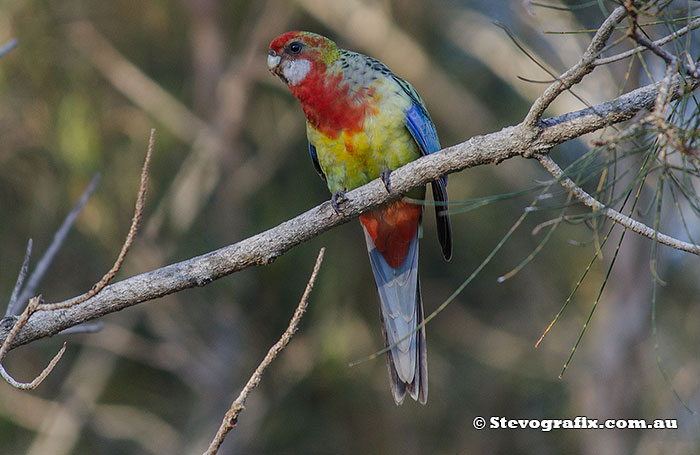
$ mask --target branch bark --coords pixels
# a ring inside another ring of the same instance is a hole
[[[505,160],[520,156],[528,158],[548,153],[554,146],[585,134],[633,118],[639,111],[652,109],[658,92],[658,84],[651,84],[604,103],[568,114],[543,120],[534,125],[523,123],[486,135],[473,137],[468,140],[412,162],[392,172],[392,194],[387,194],[384,184],[378,179],[347,193],[347,201],[343,214],[336,214],[328,201],[269,230],[212,252],[135,276],[107,286],[99,294],[76,306],[52,311],[39,311],[32,316],[11,344],[12,348],[45,337],[54,335],[70,327],[134,305],[186,289],[205,285],[215,280],[255,265],[267,265],[292,248],[334,227],[347,222],[367,211],[396,198],[411,189],[423,185],[444,175],[480,165],[496,164]],[[689,82],[677,75],[670,85],[669,90],[673,99],[680,97],[685,91],[697,89],[698,81]],[[0,343],[6,338],[8,329],[12,324],[4,320],[0,324]],[[691,252],[697,252],[698,246],[693,246]]]
[[[559,183],[579,200],[595,210],[600,211],[606,216],[615,222],[628,228],[634,232],[648,238],[654,239],[660,243],[664,244],[678,250],[700,255],[700,247],[695,244],[679,240],[664,234],[660,233],[652,228],[629,217],[609,207],[607,207],[585,191],[565,175],[564,171],[548,156],[542,155],[537,158],[545,169],[558,179]]]

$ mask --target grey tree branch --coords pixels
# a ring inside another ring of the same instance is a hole
[[[602,51],[611,35],[614,31],[617,24],[626,16],[627,12],[624,6],[618,6],[603,23],[593,37],[589,45],[578,63],[569,69],[560,76],[535,100],[523,122],[526,125],[536,125],[543,115],[545,111],[558,96],[564,91],[581,81],[584,77],[595,69],[593,63]]]
[[[660,39],[653,41],[654,45],[658,46],[662,46],[678,38],[699,27],[700,27],[700,18],[692,20],[689,24],[666,36]],[[648,49],[646,46],[638,46],[627,51],[608,57],[604,57],[598,58],[592,62],[593,67],[612,63],[632,56]]]
[[[700,255],[700,246],[692,243],[682,241],[656,231],[652,228],[625,215],[601,203],[568,178],[562,169],[548,156],[544,155],[537,156],[537,160],[558,180],[560,184],[577,198],[581,202],[606,216],[615,222],[628,228],[634,232],[651,239],[656,239],[658,242],[679,250],[688,252]]]
[[[252,266],[269,264],[292,248],[334,227],[347,222],[361,214],[393,199],[413,188],[424,185],[444,175],[475,166],[494,164],[515,157],[531,157],[544,154],[557,145],[582,135],[631,118],[641,111],[653,109],[658,90],[656,85],[652,84],[638,89],[608,102],[561,116],[543,120],[534,126],[523,123],[486,135],[478,136],[407,164],[392,173],[392,194],[387,194],[384,184],[378,179],[347,193],[348,200],[343,214],[336,214],[328,201],[271,229],[241,241],[206,254],[141,274],[107,286],[97,295],[78,305],[61,310],[36,312],[17,335],[11,345],[13,348],[40,338],[54,335],[70,327],[134,305],[189,288],[206,285],[212,281]],[[678,75],[670,82],[669,91],[672,99],[676,99],[684,93],[697,87],[697,80],[690,84]],[[7,336],[7,324],[0,324],[0,342]],[[663,244],[662,237],[654,234],[650,236]],[[646,235],[647,231],[641,230],[639,234]],[[699,250],[690,248],[695,254]]]

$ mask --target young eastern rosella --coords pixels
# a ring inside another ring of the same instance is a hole
[[[381,176],[389,191],[391,171],[411,161],[440,149],[437,133],[421,98],[410,84],[393,73],[380,61],[358,53],[338,48],[333,41],[314,33],[294,31],[278,36],[270,45],[267,61],[270,71],[282,79],[300,102],[307,119],[306,126],[310,153],[313,164],[333,194],[333,206],[338,210],[337,201],[346,192]],[[386,346],[395,346],[387,352],[387,363],[394,400],[398,405],[402,403],[407,392],[423,405],[427,399],[427,369],[425,327],[413,332],[424,319],[418,276],[418,242],[422,213],[421,205],[399,200],[360,216],[380,301],[380,312]],[[450,260],[452,248],[451,231],[447,209],[446,178],[431,182],[435,199],[438,234],[445,259]],[[411,198],[424,199],[425,187],[409,192]]]

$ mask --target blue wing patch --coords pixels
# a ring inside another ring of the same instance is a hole
[[[406,114],[406,125],[411,134],[414,138],[421,149],[422,154],[426,155],[437,151],[441,148],[434,125],[430,118],[421,106],[414,103]]]
[[[409,97],[411,98],[412,104],[411,108],[406,112],[406,126],[412,136],[418,145],[422,155],[427,155],[442,149],[437,134],[436,129],[422,101],[413,87],[406,82],[399,79],[400,85]],[[447,176],[440,179],[445,188],[447,185]]]
[[[441,149],[436,129],[420,97],[416,91],[409,83],[394,75],[394,78],[411,100],[412,104],[406,113],[406,127],[419,147],[422,155],[428,155]],[[431,183],[434,198],[437,203],[435,207],[438,235],[445,259],[450,260],[452,252],[452,239],[447,204],[448,198],[446,189],[447,183],[447,175]]]

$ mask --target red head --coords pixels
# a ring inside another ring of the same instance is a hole
[[[337,58],[338,50],[334,42],[322,36],[310,32],[292,31],[279,36],[271,42],[268,54],[268,67],[271,72],[279,77],[290,86],[295,86],[304,80],[312,69],[316,72],[323,72],[328,64]]]
[[[341,131],[358,131],[362,129],[365,115],[377,112],[369,103],[369,95],[374,94],[374,89],[367,90],[363,87],[351,93],[349,83],[343,80],[343,71],[337,67],[334,71],[326,71],[341,56],[341,51],[334,42],[322,36],[308,32],[293,31],[283,34],[272,41],[268,54],[268,67],[271,72],[281,78],[300,101],[309,124],[330,137],[337,137]]]

